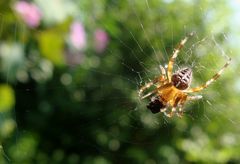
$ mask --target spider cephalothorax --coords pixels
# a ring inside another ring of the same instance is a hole
[[[192,78],[192,70],[189,68],[184,68],[180,70],[173,74],[171,79],[174,86],[180,90],[184,90],[188,88],[190,86]]]
[[[147,107],[153,113],[163,112],[166,116],[171,117],[175,112],[180,118],[184,112],[183,109],[184,104],[188,101],[201,99],[203,97],[200,95],[189,95],[189,93],[199,92],[200,91],[207,87],[218,78],[220,77],[226,67],[230,64],[231,58],[227,57],[228,59],[224,66],[209,80],[205,83],[197,87],[188,89],[191,83],[192,77],[192,70],[189,68],[184,68],[179,70],[173,74],[172,74],[174,62],[180,50],[186,42],[189,36],[194,35],[191,33],[183,39],[179,44],[174,51],[172,56],[169,61],[167,69],[167,73],[164,67],[160,66],[162,74],[150,82],[143,86],[139,90],[139,97],[142,99],[152,96],[151,100]],[[153,86],[155,86],[155,89],[151,91],[144,95],[141,94],[146,90]]]

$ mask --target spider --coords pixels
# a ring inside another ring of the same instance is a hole
[[[223,72],[226,67],[230,64],[231,59],[229,56],[227,61],[223,67],[209,80],[206,83],[194,88],[189,89],[192,79],[192,71],[190,68],[186,67],[182,69],[178,70],[173,74],[172,73],[174,62],[178,55],[178,54],[185,44],[190,36],[193,36],[193,33],[190,33],[180,42],[173,52],[173,54],[169,61],[167,69],[167,75],[164,67],[160,65],[161,75],[143,86],[139,90],[139,98],[144,99],[152,95],[153,95],[150,102],[146,107],[151,110],[152,113],[157,113],[162,112],[168,117],[172,117],[176,113],[178,117],[183,117],[183,108],[184,104],[188,101],[197,100],[201,99],[203,97],[200,95],[188,95],[191,93],[198,92],[209,86],[213,82],[218,79]],[[155,89],[144,95],[143,94],[144,91],[155,85]]]

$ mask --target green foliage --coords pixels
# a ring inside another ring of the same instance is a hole
[[[0,106],[0,112],[5,112],[11,110],[11,109],[15,104],[14,92],[12,88],[6,85],[0,85],[0,94],[2,101],[1,99]]]
[[[62,51],[62,47],[64,47],[63,37],[56,31],[57,32],[51,31],[45,31],[38,35],[39,43],[39,47],[42,52],[41,52],[43,56],[44,57],[50,60],[53,64],[58,65],[63,65],[64,63],[64,56]]]
[[[231,47],[230,43],[240,41],[233,38],[227,39],[225,35],[235,35],[234,29],[229,27],[232,12],[228,1],[211,2],[207,1],[135,0],[127,0],[115,1],[111,0],[53,1],[32,0],[42,12],[40,26],[30,27],[14,8],[15,1],[0,3],[0,77],[1,81],[0,90],[0,123],[1,163],[93,163],[99,164],[122,163],[143,163],[147,164],[164,163],[240,163],[239,123],[240,113],[238,108],[240,104],[239,99],[240,86],[238,58],[236,54],[239,50],[238,46]],[[201,84],[210,78],[224,63],[225,59],[222,53],[233,52],[229,56],[235,59],[233,63],[224,73],[221,78],[202,93],[204,99],[185,105],[186,113],[182,119],[175,117],[169,119],[160,114],[153,115],[146,108],[147,100],[139,100],[137,93],[138,87],[159,74],[159,64],[163,65],[167,63],[175,45],[188,33],[193,31],[197,34],[187,43],[176,62],[177,67],[192,66],[194,73],[193,86]],[[84,28],[86,36],[86,46],[80,50],[72,44],[70,35],[73,22],[80,22]],[[97,29],[102,29],[108,36],[108,44],[102,52],[97,51],[95,37]]]

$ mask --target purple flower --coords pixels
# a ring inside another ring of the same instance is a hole
[[[40,23],[40,22],[42,15],[39,9],[35,4],[26,2],[24,1],[20,1],[15,3],[14,8],[19,15],[20,13],[20,15],[24,21],[28,26],[33,28],[38,26]]]
[[[73,46],[77,49],[81,50],[81,49],[85,48],[86,44],[86,34],[83,26],[81,22],[75,22],[71,25],[70,34],[70,41]]]
[[[109,42],[109,38],[107,34],[104,30],[100,29],[98,29],[95,31],[94,38],[94,43],[96,52],[101,53],[104,51],[107,46],[108,42]]]

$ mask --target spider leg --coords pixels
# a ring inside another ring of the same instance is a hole
[[[206,88],[213,82],[218,79],[225,69],[227,68],[231,61],[231,58],[228,58],[228,60],[222,68],[209,80],[204,84],[194,88],[189,89],[185,91],[182,92],[189,93],[198,92],[204,89],[205,88]]]
[[[188,95],[187,100],[189,100],[189,101],[202,99],[202,95],[198,95],[194,96],[189,96]]]
[[[183,108],[184,107],[180,106],[179,107],[177,114],[178,117],[182,118],[183,114]]]
[[[151,81],[140,88],[138,94],[140,95],[138,96],[142,98],[142,94],[143,92],[154,84],[156,83],[154,79],[153,81]]]
[[[168,82],[165,68],[161,65],[160,66],[161,73],[164,78],[163,80],[159,80],[160,82],[158,86],[157,84],[157,87],[161,87],[159,86],[166,84]]]
[[[142,94],[145,90],[149,88],[153,85],[157,83],[158,83],[161,85],[157,87],[160,87],[164,82],[165,80],[166,82],[166,73],[164,68],[160,65],[160,67],[162,75],[158,77],[146,84],[140,88],[138,93],[140,98],[143,99],[149,96],[155,92],[157,91],[150,92],[149,94],[148,94],[144,96],[142,96]]]
[[[161,65],[160,64],[159,68],[160,66],[161,74],[166,77],[166,72],[165,68]]]
[[[147,94],[143,96],[140,96],[142,100],[143,99],[144,99],[157,92],[157,90],[154,90],[152,91]]]
[[[187,101],[198,100],[202,98],[202,95],[197,95],[195,96],[188,96],[186,100],[181,101],[178,109],[177,113],[176,113],[178,117],[182,118],[183,114],[184,114],[183,107],[184,103]]]
[[[180,101],[181,100],[177,98],[175,103],[173,107],[172,105],[172,108],[171,108],[169,113],[166,112],[167,109],[166,107],[166,110],[163,111],[162,109],[162,113],[163,112],[165,116],[170,117],[172,117],[174,113],[177,113],[177,105]]]
[[[168,76],[168,81],[171,82],[172,73],[173,67],[174,62],[178,55],[178,54],[183,47],[184,45],[187,41],[190,36],[193,36],[194,33],[193,32],[189,34],[182,40],[181,41],[175,49],[174,48],[173,54],[169,61],[168,66],[167,74]]]
[[[158,87],[152,91],[145,95],[144,96],[140,95],[140,98],[143,99],[148,97],[153,94],[166,87],[166,85],[162,85]]]
[[[163,109],[160,111],[164,113],[167,111],[167,107]]]
[[[168,113],[164,112],[164,115],[168,117],[172,117],[173,115],[176,111],[176,107],[172,107],[171,112]]]
[[[163,66],[161,64],[160,66],[161,74],[162,75],[156,78],[152,81],[151,81],[140,88],[138,93],[140,98],[143,99],[149,96],[155,92],[154,90],[154,92],[150,92],[150,93],[144,96],[142,96],[142,94],[145,90],[149,88],[153,85],[157,83],[161,84],[160,85],[156,87],[160,87],[165,82],[167,78],[166,77],[166,72]]]
[[[181,118],[182,118],[183,114],[184,114],[183,107],[185,103],[188,99],[188,97],[182,97],[181,100],[180,98],[178,102],[177,100],[175,106],[179,107],[178,108],[178,110],[176,112],[177,116]],[[196,96],[191,96],[192,98]]]
[[[169,110],[169,106],[167,105],[165,108],[161,109],[161,111],[164,115],[168,117],[172,117],[171,113],[170,115],[171,112],[166,112]],[[171,110],[172,110],[172,109],[171,108]]]

